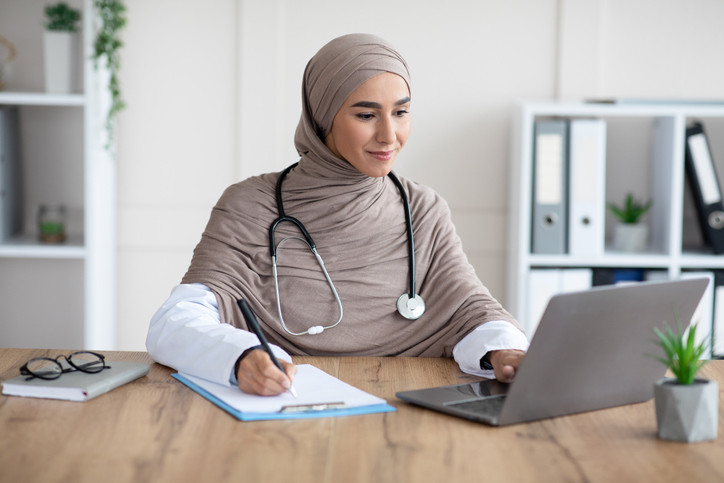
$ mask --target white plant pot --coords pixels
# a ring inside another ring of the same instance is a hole
[[[615,250],[625,252],[642,252],[646,250],[648,237],[648,226],[640,223],[619,223],[614,228],[614,246]]]
[[[719,394],[717,382],[712,380],[696,379],[694,383],[689,385],[678,384],[674,378],[664,378],[655,383],[654,392],[658,434],[660,438],[670,440],[684,442],[698,442],[716,439],[718,426],[718,406]]]
[[[72,93],[80,91],[78,81],[79,75],[80,35],[76,32],[44,31],[44,54],[45,86],[46,92],[55,93]]]

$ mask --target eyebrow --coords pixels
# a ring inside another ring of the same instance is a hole
[[[351,107],[360,107],[367,108],[380,109],[383,107],[379,103],[370,101],[361,101],[352,105]],[[409,96],[408,96],[399,100],[395,103],[395,107],[409,103],[411,100]]]

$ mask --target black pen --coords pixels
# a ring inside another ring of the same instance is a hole
[[[245,300],[239,299],[237,303],[248,325],[258,338],[264,351],[268,354],[272,362],[286,375],[286,373],[281,365],[273,353],[265,337],[262,332],[258,322],[250,307],[248,305]],[[290,383],[288,390],[296,399],[297,397],[297,393],[292,384]]]

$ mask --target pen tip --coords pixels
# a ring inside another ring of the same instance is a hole
[[[298,399],[298,395],[296,389],[292,386],[290,386],[288,390],[292,395],[293,397]]]

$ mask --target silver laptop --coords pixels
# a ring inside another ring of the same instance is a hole
[[[494,380],[398,392],[397,397],[407,402],[456,416],[496,426],[513,424],[646,401],[653,397],[653,383],[665,375],[666,367],[650,355],[660,355],[661,351],[655,343],[654,327],[669,326],[676,329],[674,306],[678,312],[683,326],[687,328],[709,281],[706,277],[682,280],[595,287],[587,291],[556,295],[549,301],[528,351],[511,384],[503,384]]]

